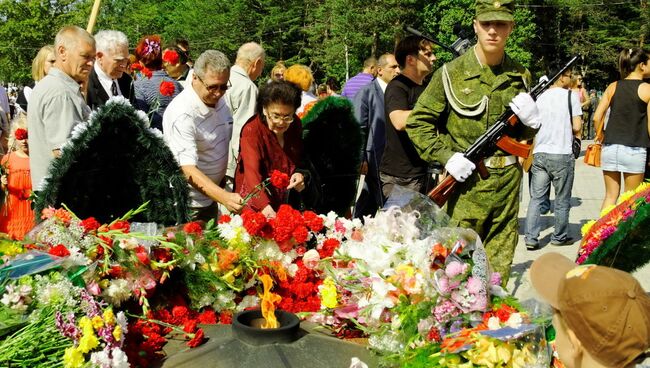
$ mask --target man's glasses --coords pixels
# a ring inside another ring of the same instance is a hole
[[[267,113],[267,117],[271,120],[277,122],[282,122],[288,124],[293,122],[295,117],[291,116],[286,116],[280,115],[273,113]]]
[[[196,77],[210,93],[215,93],[219,91],[226,92],[232,85],[230,81],[230,80],[225,84],[220,84],[208,85],[196,74],[194,74]]]

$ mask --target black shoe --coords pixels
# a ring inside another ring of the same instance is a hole
[[[549,207],[545,207],[540,209],[540,213],[541,215],[545,215],[549,213],[550,212],[550,208]]]
[[[526,245],[527,250],[536,250],[540,249],[539,246],[539,244],[529,243],[524,244]]]
[[[571,237],[567,237],[567,238],[561,241],[551,241],[552,246],[553,245],[560,246],[570,245],[574,244],[577,240],[577,239]]]

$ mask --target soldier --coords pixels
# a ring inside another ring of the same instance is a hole
[[[528,70],[505,54],[506,42],[514,26],[513,10],[515,5],[513,0],[476,0],[476,15],[473,25],[478,41],[471,50],[436,71],[430,83],[419,99],[407,122],[406,130],[420,156],[426,161],[445,163],[445,170],[459,182],[464,182],[447,201],[447,210],[454,224],[461,227],[474,229],[482,238],[491,264],[495,271],[501,272],[504,286],[507,282],[518,237],[518,196],[522,173],[516,157],[499,149],[484,161],[490,176],[483,181],[474,171],[475,165],[461,154],[503,113],[511,99],[510,106],[523,124],[517,124],[514,138],[521,140],[531,139],[540,125],[537,108],[533,99],[525,91],[530,89],[531,76]]]

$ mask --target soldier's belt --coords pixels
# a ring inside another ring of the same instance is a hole
[[[484,159],[484,163],[486,167],[500,169],[517,163],[517,157],[513,155],[507,156],[492,156]]]

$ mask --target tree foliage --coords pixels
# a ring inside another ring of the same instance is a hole
[[[244,42],[253,41],[261,43],[267,51],[267,71],[278,60],[284,60],[287,64],[302,63],[311,66],[319,81],[333,75],[341,81],[359,71],[365,58],[392,51],[396,42],[405,35],[404,26],[410,25],[431,35],[448,46],[458,38],[455,30],[461,28],[473,35],[474,0],[380,0],[372,2],[356,0],[176,0],[103,0],[96,29],[118,29],[128,35],[132,48],[143,35],[157,33],[169,42],[179,37],[189,39],[195,59],[204,49],[219,49],[234,59],[237,48]],[[507,52],[530,69],[538,77],[553,63],[567,60],[574,54],[582,55],[578,67],[590,83],[590,87],[603,88],[608,82],[617,78],[617,57],[621,49],[644,45],[648,38],[650,15],[646,0],[623,0],[614,2],[595,0],[518,0],[515,17],[517,24],[508,44]],[[5,41],[0,49],[0,80],[22,83],[30,81],[29,71],[31,60],[41,46],[52,42],[57,29],[66,24],[76,24],[85,28],[93,0],[0,0],[0,36]],[[452,55],[439,48],[437,54],[440,63],[450,60]]]

